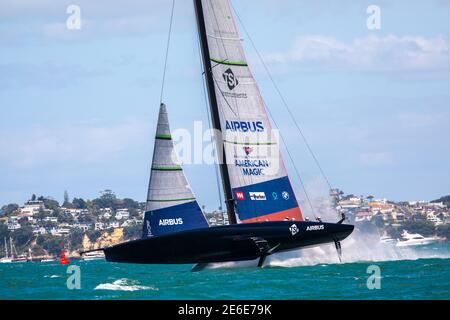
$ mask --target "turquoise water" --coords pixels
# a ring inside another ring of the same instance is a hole
[[[72,264],[80,267],[80,276],[81,289],[68,290],[66,283],[68,277],[67,266],[61,266],[56,263],[28,263],[0,264],[0,299],[450,299],[450,258],[422,258],[421,259],[371,262],[357,262],[338,264],[320,264],[311,266],[267,267],[260,269],[251,267],[241,268],[232,267],[211,269],[195,273],[190,272],[191,265],[138,265],[109,263],[101,260],[95,261],[72,261]],[[367,269],[369,265],[377,265],[381,270],[380,289],[369,290],[366,284],[368,276]],[[448,252],[449,246],[432,249]]]

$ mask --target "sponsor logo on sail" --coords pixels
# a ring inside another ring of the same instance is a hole
[[[239,83],[232,70],[230,69],[232,68],[228,68],[223,74],[223,77],[226,82],[229,89],[232,90],[236,87]]]
[[[160,219],[159,221],[159,225],[161,226],[165,226],[182,225],[183,223],[183,222],[182,218],[175,218],[171,219]]]
[[[289,198],[290,197],[288,192],[284,191],[283,190],[282,195],[283,199],[288,200]]]
[[[253,200],[266,200],[266,196],[264,192],[249,192],[250,199]]]
[[[289,229],[291,233],[292,237],[293,236],[299,232],[299,229],[296,224],[294,224],[290,226]]]
[[[324,229],[324,225],[322,224],[320,225],[311,225],[306,228],[306,231],[313,231],[322,230]]]
[[[243,147],[244,151],[248,157],[249,154],[250,155],[251,152],[252,154],[253,148],[246,146],[247,147]]]
[[[237,200],[245,200],[244,193],[240,191],[238,191],[237,190],[236,195]]]
[[[264,131],[264,127],[262,121],[228,121],[227,119],[226,124],[226,130],[234,132],[262,132]]]
[[[242,168],[242,173],[247,176],[259,176],[264,175],[264,168],[268,168],[270,165],[268,160],[248,159],[235,159],[235,166],[239,168]]]

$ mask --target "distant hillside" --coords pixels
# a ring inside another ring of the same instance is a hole
[[[450,205],[450,195],[446,195],[448,196],[444,196],[438,199],[431,201],[433,203],[437,203],[442,202],[447,205]]]

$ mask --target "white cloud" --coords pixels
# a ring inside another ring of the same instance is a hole
[[[296,65],[304,68],[339,69],[369,71],[395,71],[399,70],[422,71],[450,69],[450,42],[444,37],[427,38],[416,36],[403,36],[389,35],[385,37],[380,37],[373,35],[361,38],[356,38],[347,43],[331,37],[321,36],[307,36],[298,38],[292,49],[285,52],[277,52],[266,55],[266,61],[270,63]]]

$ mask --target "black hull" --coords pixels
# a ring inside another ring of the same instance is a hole
[[[265,222],[212,227],[186,231],[127,242],[103,249],[107,261],[113,262],[151,264],[182,264],[205,263],[250,260],[269,254],[328,243],[344,240],[354,229],[353,225],[330,223],[308,222],[275,221],[273,222]]]

